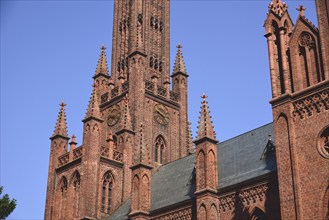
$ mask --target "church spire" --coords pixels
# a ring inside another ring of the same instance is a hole
[[[175,62],[174,66],[173,75],[177,73],[185,73],[186,75],[186,69],[182,53],[182,48],[181,44],[178,44],[177,47],[178,50],[177,50]]]
[[[66,120],[65,107],[66,105],[63,100],[60,105],[61,106],[60,109],[57,120],[54,132],[52,137],[54,137],[58,135],[69,138],[68,137],[67,130],[67,124]]]
[[[106,55],[106,49],[105,45],[102,45],[101,50],[101,52],[97,66],[94,77],[101,75],[108,77],[109,77],[108,70]]]
[[[270,11],[272,11],[272,12],[280,17],[282,17],[285,12],[287,11],[288,5],[284,2],[281,1],[283,0],[271,0],[273,1],[269,4],[268,8],[269,6]]]
[[[210,113],[207,100],[206,101],[207,97],[204,93],[201,97],[203,99],[201,103],[202,103],[199,120],[198,133],[198,139],[201,139],[206,137],[211,139],[216,140],[214,129],[213,125],[212,124]]]
[[[99,106],[98,97],[96,92],[95,85],[93,85],[93,89],[91,97],[89,103],[85,118],[93,117],[100,118],[101,116]]]

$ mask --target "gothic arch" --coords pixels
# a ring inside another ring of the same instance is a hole
[[[207,170],[207,181],[209,182],[208,186],[214,189],[216,189],[217,188],[216,183],[217,174],[216,163],[216,156],[213,150],[212,149],[208,151]]]
[[[161,164],[165,163],[166,159],[166,147],[167,145],[163,135],[160,134],[156,136],[154,147],[154,161]]]
[[[149,193],[150,189],[149,178],[145,173],[142,178],[142,184],[140,196],[141,205],[141,209],[143,210],[147,210],[149,206],[150,201],[150,197]]]
[[[197,157],[197,186],[198,190],[201,189],[205,188],[206,184],[206,169],[205,152],[204,154],[203,150],[200,150]]]
[[[75,190],[78,187],[80,187],[81,177],[81,176],[78,170],[74,171],[71,177],[70,182],[70,186],[72,186]]]
[[[68,219],[70,219],[78,217],[79,213],[80,205],[80,194],[81,176],[78,170],[74,171],[74,172],[71,177],[70,184],[70,194],[68,203],[72,205],[73,205],[73,212],[68,213]]]
[[[108,172],[105,172],[101,181],[101,212],[109,214],[111,210],[112,204],[112,198],[116,197],[115,196],[113,192],[114,186],[114,179],[113,175],[111,171],[106,171]]]
[[[58,184],[59,188],[58,186],[58,190],[60,190],[60,191],[62,195],[62,196],[66,196],[66,194],[68,187],[68,182],[66,176],[62,176]]]
[[[207,219],[207,210],[204,204],[202,204],[199,206],[198,215],[197,213],[198,217],[197,219]]]
[[[139,179],[138,175],[135,175],[133,179],[132,186],[132,210],[138,210],[139,208]]]
[[[250,218],[250,220],[267,220],[268,218],[264,211],[257,207],[255,207],[251,213]]]
[[[218,212],[217,208],[215,204],[212,204],[209,211],[209,220],[218,220]]]

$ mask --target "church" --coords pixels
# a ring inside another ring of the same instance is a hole
[[[192,138],[188,114],[188,86],[189,76],[186,70],[181,45],[178,46],[173,70],[170,74],[170,0],[114,0],[114,9],[112,52],[111,66],[107,65],[106,48],[102,45],[93,81],[93,89],[83,123],[83,141],[79,147],[75,136],[69,137],[66,124],[65,103],[61,103],[54,133],[51,137],[50,152],[45,210],[45,219],[108,220],[186,220],[190,219],[205,220],[254,220],[329,219],[329,0],[315,0],[318,20],[318,28],[304,16],[305,7],[300,6],[297,21],[293,22],[290,17],[287,4],[279,0],[270,0],[264,26],[268,49],[272,95],[273,122],[223,142],[218,141],[212,123],[206,94],[202,95],[197,139]]]

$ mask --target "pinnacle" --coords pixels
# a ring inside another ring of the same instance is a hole
[[[175,62],[174,67],[173,73],[179,73],[177,72],[186,73],[186,69],[182,53],[182,48],[181,44],[178,44],[177,47],[178,50],[177,50]]]
[[[129,106],[129,101],[127,95],[124,99],[124,117],[123,128],[128,130],[132,130],[132,125]]]
[[[108,76],[108,72],[109,72],[108,70],[106,54],[106,49],[105,45],[102,45],[101,49],[101,53],[99,59],[95,73],[95,76],[102,74]]]
[[[91,97],[89,103],[86,115],[86,118],[93,116],[99,118],[100,118],[101,115],[100,112],[98,98],[95,87],[95,85],[93,85],[93,89]]]
[[[139,136],[140,134],[139,141],[139,152],[137,158],[137,163],[149,164],[149,159],[147,150],[145,145],[144,138],[143,127],[144,127],[142,123],[141,122],[139,129]]]
[[[207,96],[204,94],[200,97],[203,99],[201,103],[202,103],[200,114],[200,119],[198,129],[198,139],[200,139],[206,137],[210,138],[215,140],[216,139],[213,125],[212,124],[210,113],[207,100]]]
[[[61,106],[60,109],[57,120],[55,128],[53,135],[53,136],[60,135],[66,137],[68,137],[67,130],[66,116],[65,111],[65,107],[66,105],[63,100],[60,105]]]
[[[277,15],[281,17],[282,17],[285,12],[287,11],[288,5],[284,2],[281,1],[283,0],[272,0],[272,2],[268,5],[269,9]]]

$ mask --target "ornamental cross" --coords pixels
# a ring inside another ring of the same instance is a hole
[[[304,13],[306,9],[303,5],[301,5],[297,8],[295,9],[300,12],[298,13],[302,16],[304,16]]]

